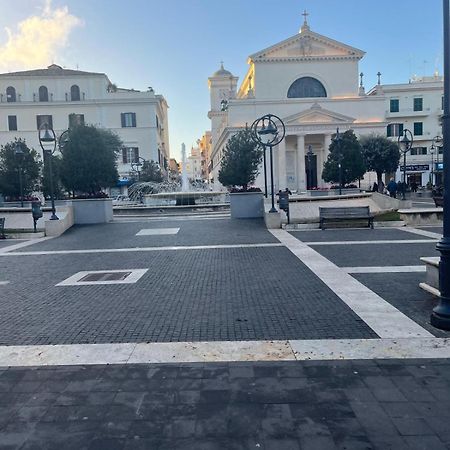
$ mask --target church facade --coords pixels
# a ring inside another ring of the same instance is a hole
[[[255,119],[269,113],[279,116],[286,125],[286,138],[274,150],[274,190],[287,188],[299,192],[312,187],[328,187],[327,183],[321,178],[323,165],[327,158],[330,145],[338,127],[341,133],[351,129],[358,137],[374,133],[386,136],[386,130],[390,119],[386,113],[386,97],[380,84],[377,92],[366,93],[363,84],[363,76],[359,70],[359,61],[365,56],[363,51],[321,35],[311,30],[305,16],[305,20],[298,34],[248,57],[248,71],[238,89],[238,79],[222,67],[209,78],[210,100],[210,110],[208,116],[211,120],[212,149],[211,178],[216,188],[220,187],[218,174],[223,153],[227,140],[239,130],[252,124]],[[264,184],[261,173],[255,184],[262,188]],[[307,151],[314,152],[309,169]],[[375,180],[366,177],[366,187]]]

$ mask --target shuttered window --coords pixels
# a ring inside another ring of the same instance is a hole
[[[136,127],[136,113],[129,112],[127,113],[121,113],[121,124],[122,128],[129,127]]]

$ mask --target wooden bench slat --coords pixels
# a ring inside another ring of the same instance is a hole
[[[324,230],[324,224],[325,220],[333,221],[334,220],[368,220],[368,226],[373,228],[373,216],[370,212],[369,206],[364,206],[360,207],[319,207],[320,228]]]

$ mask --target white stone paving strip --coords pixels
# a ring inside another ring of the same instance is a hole
[[[417,239],[415,240],[384,240],[362,241],[323,241],[305,242],[306,245],[322,246],[335,245],[368,245],[375,244],[373,245],[382,244],[418,244],[438,242],[438,239]]]
[[[44,237],[42,238],[32,239],[27,241],[1,248],[0,249],[0,255],[9,253],[9,252],[25,247],[29,246],[55,238],[53,237]]]
[[[143,229],[136,233],[136,236],[150,236],[169,235],[174,235],[178,233],[180,229],[181,228],[158,228],[154,229]]]
[[[426,265],[415,265],[413,266],[381,266],[359,267],[343,267],[340,269],[350,274],[367,273],[398,273],[421,272],[426,272]]]
[[[9,284],[9,281],[0,281],[0,286]]]
[[[421,229],[419,229],[411,227],[401,227],[400,230],[414,234],[428,237],[440,240],[442,236],[442,234],[429,231]]]
[[[371,328],[382,338],[432,337],[432,335],[389,303],[313,249],[284,230],[268,230],[292,252]]]
[[[426,338],[380,339],[329,340],[242,341],[155,343],[84,344],[64,345],[0,346],[0,367],[35,366],[109,364],[171,363],[255,361],[325,360],[388,359],[431,358],[450,358],[450,338]]]
[[[260,244],[242,244],[220,245],[181,246],[149,247],[118,248],[108,249],[90,249],[68,250],[33,251],[25,252],[14,252],[2,253],[0,250],[0,256],[19,256],[48,255],[85,254],[108,253],[144,252],[163,251],[174,251],[197,250],[222,249],[243,248],[253,248],[276,247],[281,247],[284,245],[280,243],[264,243]]]

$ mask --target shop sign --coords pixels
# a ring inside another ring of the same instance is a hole
[[[410,165],[402,166],[401,169],[403,172],[403,167],[407,168],[406,169],[406,171],[414,172],[427,171],[429,170],[429,165],[427,164],[414,164]]]

